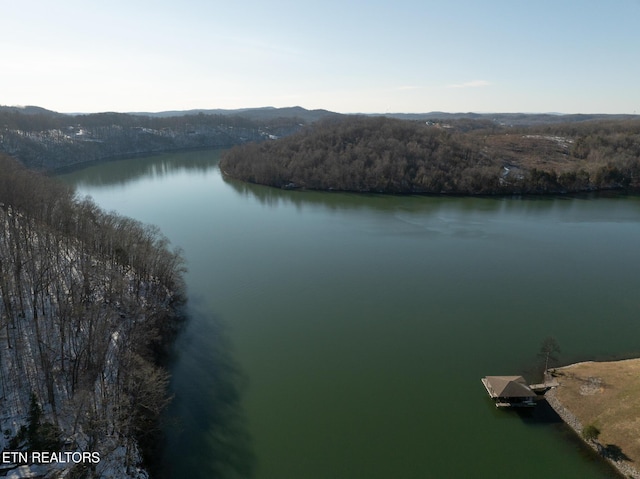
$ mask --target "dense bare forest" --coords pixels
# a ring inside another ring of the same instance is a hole
[[[163,117],[114,113],[102,113],[83,115],[66,115],[33,107],[25,111],[0,106],[0,151],[18,159],[29,168],[45,171],[82,164],[88,162],[168,151],[225,147],[287,135],[299,129],[303,120],[293,117],[267,117],[263,119],[255,119],[247,116],[214,114],[187,114]]]
[[[484,119],[453,120],[448,122],[399,120],[382,117],[355,117],[351,116],[318,122],[291,136],[275,141],[245,145],[231,149],[221,161],[221,169],[227,176],[251,182],[285,188],[391,193],[469,194],[530,194],[579,192],[607,189],[640,189],[640,120],[606,120],[560,123],[530,127],[506,127]]]
[[[144,477],[138,470],[140,459],[139,445],[152,444],[159,414],[167,403],[167,373],[159,364],[180,324],[180,305],[183,300],[183,262],[179,252],[170,250],[167,240],[156,229],[112,213],[106,214],[89,199],[79,199],[68,187],[26,169],[13,159],[0,155],[0,351],[0,405],[4,450],[92,451],[101,454],[99,464],[77,464],[67,477],[92,477],[110,473],[115,477]]]

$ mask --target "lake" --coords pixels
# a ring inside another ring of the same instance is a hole
[[[60,176],[84,195],[91,195],[99,206],[158,226],[174,245],[183,249],[189,270],[186,276],[190,319],[176,345],[172,384],[175,397],[170,410],[164,468],[168,478],[335,479],[553,477],[584,479],[611,477],[612,471],[593,457],[554,417],[540,410],[530,415],[495,409],[480,381],[482,376],[522,374],[532,381],[538,379],[540,343],[553,335],[562,348],[561,363],[640,355],[640,274],[640,200],[637,196],[521,198],[481,198],[390,196],[280,190],[223,179],[217,166],[220,151],[201,151],[108,162]]]

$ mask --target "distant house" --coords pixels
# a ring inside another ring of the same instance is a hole
[[[525,380],[522,376],[487,376],[482,378],[482,382],[491,398],[495,401],[497,407],[530,407],[535,406],[536,393],[528,386]]]

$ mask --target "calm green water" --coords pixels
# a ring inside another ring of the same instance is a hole
[[[189,269],[187,277],[191,319],[177,346],[178,353],[173,372],[174,401],[165,468],[173,478],[252,477],[261,479],[436,478],[605,478],[613,474],[582,449],[561,424],[538,413],[532,417],[494,409],[479,380],[483,375],[524,374],[534,380],[538,349],[545,336],[556,336],[565,362],[640,353],[640,330],[640,198],[608,198],[494,199],[368,196],[278,190],[223,180],[217,168],[218,152],[196,152],[106,163],[62,176],[103,207],[159,226],[175,246],[183,248]]]

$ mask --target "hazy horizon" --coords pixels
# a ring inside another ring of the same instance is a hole
[[[115,113],[141,115],[149,114],[154,115],[169,113],[185,113],[193,111],[220,111],[239,112],[244,111],[274,109],[290,109],[301,108],[308,111],[321,110],[346,115],[428,115],[441,113],[448,115],[525,115],[548,115],[559,116],[582,115],[631,115],[640,116],[635,113],[606,113],[594,111],[577,112],[573,113],[554,111],[444,111],[440,110],[408,112],[407,111],[369,112],[356,111],[350,112],[344,112],[336,111],[321,107],[317,108],[307,108],[301,105],[292,105],[275,107],[270,105],[261,106],[230,108],[199,108],[171,109],[151,111],[121,111],[111,110],[89,111],[60,111],[52,109],[42,105],[29,104],[21,105],[8,105],[0,104],[0,107],[20,109],[33,108],[40,108],[57,113],[68,115],[85,115],[103,113]]]
[[[54,5],[43,0],[4,3],[0,46],[3,52],[3,74],[0,78],[0,105],[37,105],[57,112],[152,112],[199,109],[238,109],[261,105],[280,107],[294,105],[343,113],[508,112],[543,112],[621,114],[640,113],[640,63],[634,61],[640,41],[640,0],[618,0],[605,4],[597,1],[516,3],[499,0],[481,3],[465,0],[446,2],[403,0],[392,2],[330,1],[315,5],[287,0],[214,3],[196,0],[177,3],[164,0],[127,2],[120,0],[90,6],[77,0]]]

